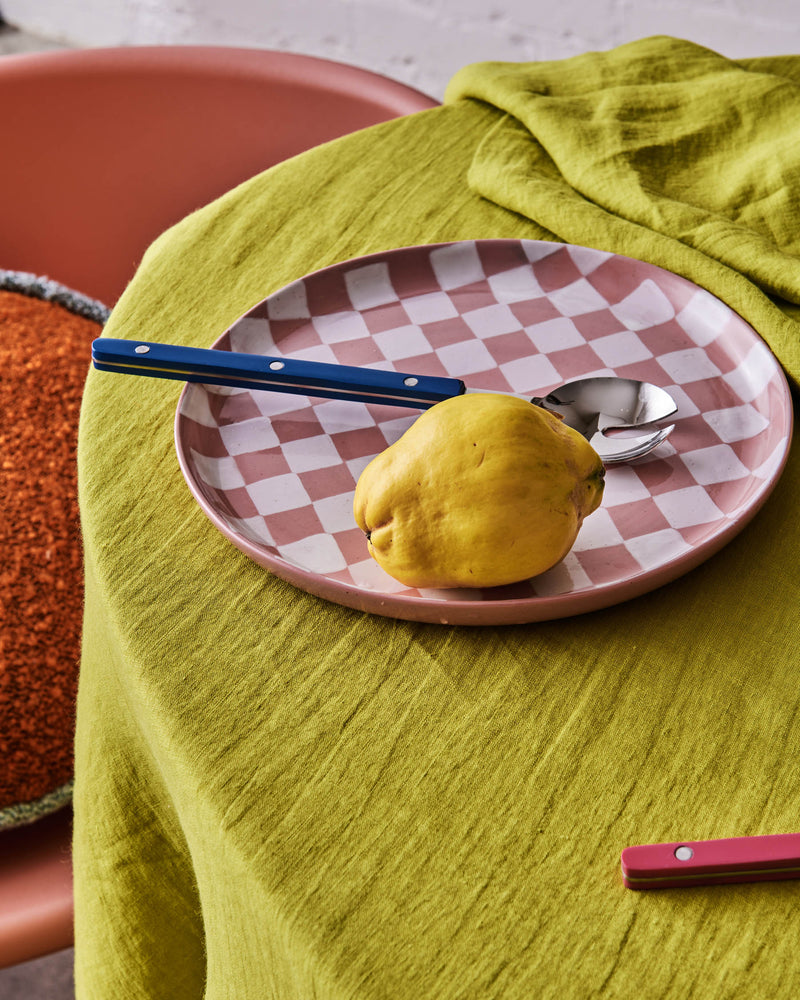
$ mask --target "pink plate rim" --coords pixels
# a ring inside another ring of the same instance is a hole
[[[724,548],[760,511],[780,478],[788,459],[793,431],[793,410],[790,389],[782,368],[772,355],[784,404],[786,444],[770,475],[740,513],[712,535],[654,568],[644,569],[623,580],[597,585],[584,591],[496,600],[438,600],[406,593],[393,594],[366,590],[303,568],[272,554],[235,531],[218,515],[197,484],[184,450],[179,424],[189,384],[184,386],[177,405],[174,422],[174,439],[179,466],[190,491],[204,513],[222,535],[254,562],[285,581],[312,595],[350,609],[402,620],[445,625],[513,625],[555,620],[584,614],[614,606],[646,594],[685,575]],[[299,281],[408,251],[429,251],[462,243],[485,245],[542,242],[528,240],[497,238],[412,245],[375,252],[335,263],[308,273],[271,293],[264,302]],[[663,268],[617,254],[609,254],[614,258],[626,260],[692,284]],[[747,322],[739,317],[757,342],[764,341]],[[211,346],[219,349],[227,330]],[[259,303],[248,309],[228,330],[251,312]],[[575,245],[558,243],[570,249]]]

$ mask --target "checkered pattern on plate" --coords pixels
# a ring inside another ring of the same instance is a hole
[[[579,246],[498,239],[392,251],[317,272],[276,293],[234,324],[216,346],[232,350],[433,375],[457,376],[470,387],[539,395],[575,377],[612,374],[650,381],[669,390],[680,406],[672,438],[636,464],[609,468],[603,505],[584,524],[573,550],[557,567],[531,581],[486,591],[415,591],[396,583],[373,562],[351,512],[355,482],[366,463],[410,427],[419,411],[266,392],[189,386],[181,404],[178,431],[191,477],[211,511],[229,530],[263,553],[265,564],[280,568],[281,562],[360,590],[439,601],[533,599],[625,584],[681,559],[716,536],[755,504],[786,453],[788,436],[785,391],[774,357],[741,318],[710,294],[687,281],[643,263]]]

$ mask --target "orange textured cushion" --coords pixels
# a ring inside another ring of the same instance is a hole
[[[73,736],[83,600],[83,576],[77,495],[76,450],[80,402],[91,355],[90,342],[100,334],[105,308],[44,279],[0,271],[0,410],[4,415],[0,431],[0,552],[0,798],[0,810],[44,799],[71,780],[73,768]]]

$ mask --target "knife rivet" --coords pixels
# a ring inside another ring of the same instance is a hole
[[[674,855],[678,861],[688,861],[692,859],[694,852],[692,848],[685,845],[683,845],[676,848]]]
[[[418,378],[411,376],[404,379],[404,385],[411,387],[418,385]]]
[[[149,352],[151,348],[147,345],[143,344],[135,347],[134,351],[138,354],[144,354]]]
[[[269,364],[269,368],[274,371],[282,370],[285,366],[285,363],[281,361],[273,361]]]

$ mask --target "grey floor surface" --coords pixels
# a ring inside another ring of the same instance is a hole
[[[0,0],[0,55],[64,48],[64,44],[19,30],[2,22],[2,0]]]
[[[0,969],[0,1000],[72,1000],[74,996],[73,971],[73,952],[71,948],[39,959],[4,969]],[[57,43],[22,32],[5,25],[0,25],[0,56],[15,53],[37,51],[64,47]]]
[[[8,968],[0,970],[0,1000],[74,1000],[73,966],[73,949],[67,949],[48,956]]]

